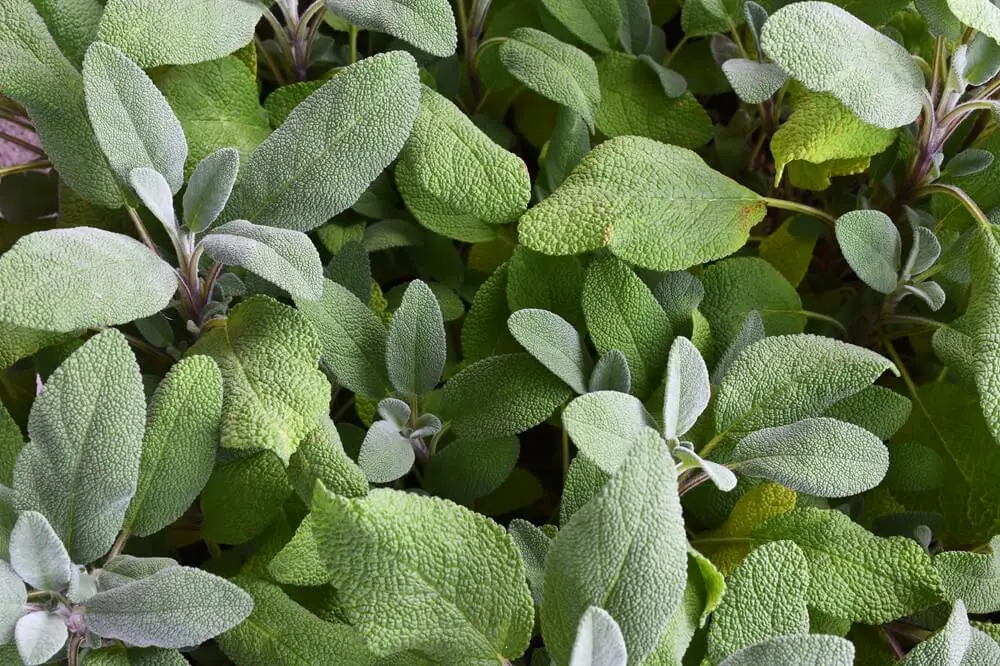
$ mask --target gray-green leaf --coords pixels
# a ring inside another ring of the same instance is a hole
[[[217,219],[227,204],[238,175],[240,161],[239,152],[232,148],[223,148],[202,160],[191,175],[183,199],[183,217],[185,226],[191,231],[197,233],[204,231]]]
[[[21,579],[7,562],[0,560],[0,645],[8,643],[14,638],[14,630],[17,622],[25,612],[25,606],[27,599],[27,590]]]
[[[880,211],[872,210],[860,210],[848,213],[837,219],[835,228],[837,239],[846,260],[854,271],[864,282],[877,291],[888,294],[895,290],[898,284],[901,258],[901,238],[898,230],[889,217]]]
[[[546,310],[536,309],[522,309],[512,314],[508,320],[508,326],[513,336],[530,353],[549,370],[565,382],[579,394],[587,393],[586,380],[591,361],[585,342],[579,332],[568,322],[557,315]]]
[[[824,634],[796,634],[772,638],[756,645],[741,649],[724,660],[719,666],[758,666],[762,664],[782,664],[786,666],[850,666],[854,664],[855,648],[853,643],[841,637]]]
[[[605,391],[615,391],[628,394],[631,390],[631,373],[628,365],[628,361],[624,354],[618,350],[612,348],[602,355],[596,364],[589,380],[588,387],[588,392]]]
[[[410,441],[401,435],[395,425],[387,421],[376,421],[368,431],[358,455],[358,463],[371,483],[383,484],[392,482],[408,473],[413,466],[415,455]]]
[[[457,32],[455,20],[449,0],[327,0],[325,5],[332,14],[342,17],[358,28],[386,33],[407,42],[432,55],[445,58],[454,54],[457,46]]]
[[[21,579],[35,589],[54,592],[62,592],[69,586],[73,576],[73,564],[67,551],[56,533],[43,515],[35,511],[21,511],[10,535],[10,564]]]
[[[405,396],[413,397],[425,395],[436,387],[442,375],[447,355],[447,341],[441,309],[434,294],[426,284],[419,280],[414,280],[406,289],[401,304],[394,314],[386,342],[386,364],[389,377],[395,389]]]
[[[788,80],[788,75],[779,67],[771,63],[761,63],[753,60],[737,58],[725,61],[722,65],[722,70],[733,89],[742,101],[751,104],[759,104],[771,98]]]
[[[639,399],[626,393],[602,390],[577,397],[563,411],[562,417],[564,426],[574,443],[584,456],[608,473],[614,473],[625,459],[633,443],[653,422]]]
[[[951,601],[963,600],[971,614],[990,614],[1000,610],[1000,559],[996,550],[990,554],[985,554],[962,551],[949,551],[940,553],[934,557],[933,562],[941,577],[946,596]],[[999,544],[996,537],[990,541],[991,548],[996,548]]]
[[[612,616],[606,611],[596,606],[590,606],[580,619],[570,659],[570,666],[626,666],[628,662],[627,648],[620,628]]]
[[[178,229],[173,204],[173,195],[169,184],[163,176],[157,171],[148,167],[139,167],[132,170],[128,178],[128,182],[132,189],[151,213],[158,219],[171,237],[176,236]]]
[[[68,637],[68,631],[64,619],[59,613],[52,611],[36,611],[21,617],[18,621],[15,628],[15,640],[20,657],[26,666],[36,666],[46,663],[58,653],[65,644]]]
[[[708,371],[701,354],[689,339],[682,337],[677,337],[673,344],[668,358],[663,411],[664,434],[667,439],[676,439],[681,437],[693,427],[698,418],[708,405],[711,395],[711,389]]]
[[[619,41],[622,18],[619,0],[541,0],[542,6],[560,23],[581,41],[598,50],[604,52],[612,50]]]

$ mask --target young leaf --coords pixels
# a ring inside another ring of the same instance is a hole
[[[814,664],[818,666],[850,666],[854,664],[855,650],[854,644],[841,637],[822,634],[800,635],[796,634],[772,638],[756,645],[741,649],[721,662],[719,666],[755,666],[761,664]]]
[[[652,18],[649,3],[645,0],[618,0],[622,16],[622,24],[620,38],[621,45],[630,53],[641,54],[646,52],[652,38]]]
[[[132,170],[128,178],[128,182],[133,190],[147,208],[161,223],[170,236],[176,236],[178,229],[173,204],[173,194],[169,185],[161,173],[147,167],[139,167]]]
[[[682,329],[692,321],[692,314],[701,304],[705,295],[704,287],[699,279],[687,271],[673,271],[665,274],[652,288],[653,295],[667,314],[672,326],[676,331]]]
[[[244,301],[231,311],[225,325],[208,329],[190,350],[190,354],[207,354],[217,362],[222,374],[224,388],[221,426],[221,443],[223,447],[248,450],[269,449],[286,462],[299,443],[329,406],[330,385],[316,364],[320,355],[320,342],[309,322],[301,313],[267,297],[255,297]],[[274,349],[281,349],[280,355],[275,355]]]
[[[199,569],[175,566],[163,569],[147,577],[97,594],[85,603],[85,618],[88,629],[105,638],[121,640],[140,647],[180,648],[199,644],[241,623],[251,612],[254,606],[252,597],[232,583]]]
[[[145,400],[138,366],[126,340],[117,330],[111,329],[92,338],[75,352],[49,377],[43,393],[36,398],[31,410],[28,426],[30,440],[19,456],[14,475],[16,507],[19,511],[36,511],[44,515],[60,538],[75,562],[90,563],[105,554],[114,542],[135,489],[139,470],[145,414]]]
[[[788,75],[779,67],[771,63],[762,63],[752,60],[740,58],[729,59],[722,65],[722,69],[733,89],[742,101],[751,104],[760,104],[771,98],[788,81]]]
[[[932,311],[938,311],[943,307],[946,301],[946,295],[943,289],[937,282],[932,281],[922,282],[922,283],[904,286],[904,291],[917,297],[924,301]]]
[[[577,629],[569,666],[627,666],[628,660],[626,644],[620,628],[611,615],[599,607],[590,606],[581,617]]]
[[[415,60],[405,52],[395,51],[373,56],[344,69],[295,108],[284,123],[257,148],[246,164],[244,174],[237,184],[224,214],[227,219],[244,219],[256,224],[309,231],[351,206],[381,172],[396,158],[410,132],[418,108],[419,84]]]
[[[376,421],[367,433],[358,456],[358,464],[364,472],[369,482],[379,484],[389,483],[407,474],[413,466],[415,458],[413,448],[409,440],[401,435],[395,425],[387,421]]]
[[[409,138],[403,148],[395,170],[396,183],[408,209],[422,225],[441,235],[469,242],[487,241],[496,237],[494,226],[515,221],[527,208],[531,195],[530,179],[524,161],[495,143],[448,99],[425,86],[420,101],[420,107]]]
[[[391,490],[375,489],[364,499],[345,499],[318,489],[313,503],[315,535],[332,573],[340,607],[348,621],[365,637],[372,652],[383,655],[418,647],[426,656],[447,659],[460,655],[465,660],[487,662],[518,658],[528,646],[533,622],[532,600],[519,554],[502,527],[449,501]],[[442,559],[463,563],[460,571],[438,565]],[[442,542],[440,535],[450,536]]]
[[[587,387],[589,392],[606,391],[615,391],[627,394],[631,392],[631,374],[626,357],[619,350],[611,348],[596,363]]]
[[[44,664],[54,657],[64,646],[68,637],[68,631],[64,619],[59,613],[51,611],[35,611],[22,616],[17,622],[14,636],[19,655],[25,666],[36,666]]]
[[[942,174],[959,178],[979,173],[989,168],[994,160],[994,155],[988,151],[980,149],[972,148],[958,153],[945,164]]]
[[[720,384],[725,377],[731,365],[747,347],[765,338],[766,334],[762,318],[757,310],[751,310],[746,316],[743,325],[732,342],[726,349],[716,366],[711,378],[711,384],[716,385]]]
[[[913,225],[913,231],[912,246],[903,270],[903,277],[907,280],[928,270],[935,264],[940,257],[942,250],[941,244],[934,232],[929,228]]]
[[[626,460],[597,496],[577,511],[557,535],[546,558],[544,592],[541,608],[541,623],[547,649],[557,662],[563,663],[569,656],[579,620],[591,605],[600,604],[617,620],[629,649],[630,660],[639,663],[655,649],[661,632],[681,599],[685,585],[687,561],[685,532],[676,485],[676,471],[659,434],[647,428],[633,444]]]
[[[558,190],[522,217],[519,227],[520,241],[531,249],[551,255],[578,254],[607,246],[619,258],[652,270],[679,270],[730,254],[745,243],[750,229],[764,217],[765,205],[758,195],[711,169],[694,152],[638,137],[621,137],[604,142],[586,156]],[[712,234],[694,233],[694,229],[705,229],[706,225],[714,230]],[[706,218],[706,204],[710,199],[713,203]]]
[[[314,301],[320,299],[323,293],[323,267],[318,252],[310,239],[303,232],[257,225],[243,220],[236,220],[215,228],[200,243],[209,257],[222,264],[240,266],[285,290],[297,301]]]
[[[564,426],[577,448],[591,461],[607,473],[614,473],[625,459],[634,441],[653,422],[642,403],[636,398],[625,393],[603,390],[576,397],[564,410],[562,417]]]
[[[700,469],[717,488],[723,492],[729,492],[735,489],[738,483],[736,475],[726,466],[703,458],[693,451],[682,445],[674,448],[672,452],[681,464],[680,469]]]
[[[622,21],[622,15],[618,0],[541,0],[542,6],[563,26],[576,37],[589,46],[602,52],[611,51],[618,42]]]
[[[207,482],[214,467],[223,399],[221,374],[215,362],[207,356],[189,356],[174,366],[157,389],[150,402],[136,492],[126,514],[124,528],[143,538],[161,530],[179,518],[192,504]]]
[[[239,153],[235,149],[224,148],[203,159],[195,169],[190,178],[183,199],[183,215],[184,223],[188,230],[197,233],[204,231],[216,221],[229,199],[238,174],[240,161]]]
[[[73,574],[73,564],[63,544],[43,515],[34,511],[21,511],[10,535],[10,565],[21,579],[36,590],[63,592],[70,584]]]
[[[188,64],[221,58],[252,41],[255,27],[261,17],[262,9],[260,4],[243,0],[182,0],[178,3],[173,0],[108,0],[99,28],[100,39],[124,52],[141,67],[146,68],[169,64]]]
[[[578,331],[564,319],[546,310],[534,309],[521,309],[512,314],[508,320],[508,328],[521,345],[549,370],[581,395],[587,392],[586,379],[592,362],[584,340]]]
[[[455,19],[450,4],[447,0],[420,0],[416,2],[401,0],[374,0],[363,2],[352,0],[325,0],[329,12],[345,19],[358,28],[386,33],[415,46],[423,51],[441,58],[447,58],[455,53],[458,41]]]
[[[993,39],[982,33],[974,35],[968,46],[964,75],[971,86],[978,86],[985,84],[1000,71],[1000,45]]]
[[[820,497],[844,497],[861,493],[877,486],[885,476],[889,466],[888,450],[878,437],[855,425],[829,418],[822,417],[806,419],[787,425],[759,430],[740,440],[729,459],[740,473],[748,476],[770,479],[797,491]]]
[[[600,86],[597,69],[593,61],[584,51],[565,43],[546,33],[532,28],[519,28],[511,33],[499,49],[500,62],[517,80],[535,92],[579,114],[593,131],[595,122],[595,116],[601,97]]]
[[[456,440],[435,454],[427,465],[424,475],[425,488],[436,495],[444,497],[470,507],[474,501],[491,493],[501,487],[513,471],[520,453],[520,445],[516,436],[498,439],[478,440]]]
[[[667,367],[663,413],[664,435],[667,439],[678,439],[688,432],[708,405],[711,395],[711,389],[707,367],[700,353],[687,338],[678,337],[671,346]]]
[[[812,90],[831,93],[867,123],[889,129],[907,125],[919,115],[923,104],[924,82],[922,73],[905,48],[841,8],[825,2],[808,1],[783,7],[770,17],[764,25],[761,38],[763,51],[786,72]]]
[[[168,305],[177,288],[177,278],[173,268],[141,243],[127,236],[89,227],[34,232],[24,236],[0,257],[0,322],[46,331],[62,332],[127,323],[157,313]],[[134,289],[135,284],[143,284],[143,289]]]
[[[140,68],[119,50],[105,43],[95,42],[88,50],[84,63],[83,74],[88,113],[97,138],[109,162],[124,183],[128,183],[131,172],[138,167],[148,167],[162,174],[169,185],[172,193],[177,193],[183,184],[184,176],[183,168],[188,152],[187,142],[179,122],[160,91]]]
[[[405,396],[413,397],[425,395],[433,390],[439,382],[444,369],[447,353],[447,339],[440,307],[431,289],[423,281],[415,280],[407,287],[400,305],[394,314],[386,343],[386,363],[389,377],[395,389]]]
[[[25,607],[27,600],[27,590],[21,579],[7,562],[0,560],[0,644],[9,643],[14,637],[15,625],[25,612]]]

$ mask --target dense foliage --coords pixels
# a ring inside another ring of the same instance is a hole
[[[1000,7],[987,0],[521,0],[0,0],[0,142],[32,156],[0,169],[0,664],[108,666],[385,666],[1000,665],[1000,401],[1000,132]]]

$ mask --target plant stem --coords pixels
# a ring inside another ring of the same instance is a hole
[[[269,51],[266,48],[259,36],[254,36],[258,51],[264,60],[279,86],[285,85],[287,81],[283,71],[278,67]]]
[[[116,557],[121,554],[130,536],[131,536],[129,530],[123,529],[112,546],[111,549],[107,555],[106,562]]]
[[[6,121],[28,130],[34,131],[34,127],[29,120],[17,115],[13,112],[0,107],[0,118]]]
[[[0,140],[6,141],[31,152],[40,157],[46,157],[46,152],[37,146],[26,141],[18,137],[9,134],[5,132],[0,131]]]
[[[136,210],[130,206],[126,206],[126,210],[142,241],[146,244],[148,248],[158,256],[160,256],[160,252],[151,238],[141,218]]]
[[[52,164],[47,160],[41,160],[32,162],[0,168],[0,178],[20,173],[51,168]]]
[[[566,478],[567,480],[570,461],[570,449],[568,432],[566,428],[563,428],[561,435],[561,450],[562,464],[563,480],[565,484]]]
[[[790,200],[761,197],[768,207],[786,210],[803,214],[819,219],[832,226],[835,224],[836,220],[833,216],[821,210],[811,206]]]
[[[689,39],[685,34],[669,53],[664,60],[663,63],[664,67],[669,66],[679,52]]]
[[[349,29],[349,60],[350,64],[356,63],[358,58],[358,34],[359,32],[358,27],[352,24]]]
[[[80,634],[74,634],[70,637],[67,649],[67,660],[68,666],[77,666],[79,657],[79,653],[83,638]]]
[[[947,195],[959,201],[979,224],[984,229],[989,230],[992,226],[988,219],[975,201],[971,199],[965,191],[955,186],[942,183],[934,183],[921,187],[913,192],[913,197],[918,198],[936,193]]]

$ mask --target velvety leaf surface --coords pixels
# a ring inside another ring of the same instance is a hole
[[[373,30],[386,33],[405,41],[432,55],[445,58],[455,53],[458,41],[455,19],[449,1],[441,0],[325,0],[329,11],[363,30]]]

